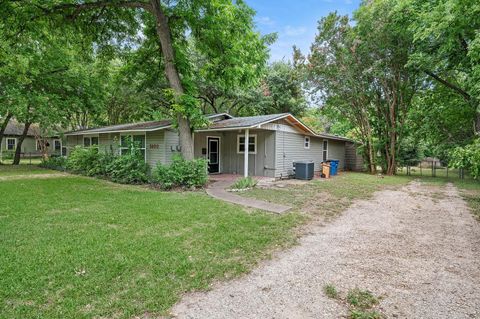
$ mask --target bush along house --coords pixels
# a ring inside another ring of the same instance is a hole
[[[344,170],[362,169],[358,163],[360,157],[356,154],[354,142],[347,138],[326,134],[318,134],[289,113],[241,117],[235,117],[225,113],[207,116],[210,125],[194,131],[194,153],[196,158],[206,158],[209,164],[208,169],[210,174],[240,174],[246,176],[264,176],[278,178],[285,178],[291,176],[294,168],[293,163],[297,161],[313,161],[316,173],[321,170],[321,163],[329,159],[339,160],[339,169]],[[153,168],[158,163],[167,164],[171,163],[173,155],[180,152],[179,138],[171,120],[160,120],[147,122],[117,125],[69,132],[65,133],[67,148],[67,153],[77,145],[97,148],[101,151],[112,151],[118,154],[128,151],[127,141],[131,138],[140,148],[146,162]]]

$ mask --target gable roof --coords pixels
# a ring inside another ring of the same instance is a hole
[[[23,133],[23,129],[24,131],[25,124],[21,123],[14,119],[11,119],[8,123],[5,129],[4,134],[6,136],[21,136]],[[34,137],[36,135],[41,135],[40,126],[37,124],[31,124],[29,128],[26,136],[30,137]],[[49,136],[50,137],[57,137],[57,135],[53,134],[55,135]]]
[[[205,116],[211,121],[209,126],[205,128],[196,130],[196,132],[219,131],[225,131],[232,130],[261,128],[261,126],[278,120],[284,120],[293,126],[309,135],[324,138],[346,141],[352,141],[349,139],[335,135],[325,134],[318,134],[311,129],[290,113],[286,113],[263,115],[243,117],[234,117],[226,113],[213,114]],[[134,132],[136,131],[143,132],[154,131],[162,129],[172,128],[172,120],[161,120],[159,121],[153,121],[138,123],[125,124],[101,127],[97,128],[66,132],[65,135],[80,135],[104,133]]]
[[[315,135],[316,133],[291,114],[289,113],[279,113],[281,114],[260,115],[256,116],[242,117],[234,117],[220,121],[215,122],[206,128],[197,130],[198,131],[208,131],[215,130],[219,131],[224,130],[231,130],[253,128],[260,128],[261,125],[269,123],[277,120],[284,119],[292,125],[302,130],[311,135]]]
[[[64,135],[82,135],[104,133],[116,133],[121,132],[142,131],[153,131],[161,129],[169,128],[172,124],[172,120],[160,120],[158,121],[152,121],[136,123],[124,124],[100,127],[96,128],[71,131],[64,133]]]

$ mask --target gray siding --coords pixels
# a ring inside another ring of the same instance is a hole
[[[293,173],[293,162],[298,161],[313,161],[315,165],[315,171],[320,171],[320,164],[322,160],[322,141],[321,139],[310,136],[310,148],[306,149],[304,146],[305,135],[295,133],[280,131],[276,131],[276,164],[275,177],[284,177]]]
[[[103,134],[99,134],[99,150],[105,152],[112,152],[116,154],[117,153],[120,141],[120,134],[118,133],[107,133]],[[82,135],[81,143],[83,144],[83,137]]]
[[[321,164],[323,157],[323,138],[310,136],[310,148],[306,149],[304,146],[305,135],[295,133],[280,131],[276,131],[276,148],[275,177],[284,177],[293,173],[293,162],[298,161],[313,161],[316,172],[320,171]],[[345,142],[328,139],[328,152],[327,159],[339,159],[339,168],[344,170],[345,160]]]
[[[146,159],[148,164],[153,168],[156,166],[158,162],[163,163],[165,162],[165,132],[162,130],[159,131],[147,132],[146,149]]]
[[[328,159],[334,159],[339,160],[339,167],[338,165],[339,170],[345,170],[345,143],[347,142],[328,139]]]
[[[164,163],[169,164],[171,163],[174,155],[176,154],[180,154],[180,148],[179,137],[177,132],[173,130],[164,130],[165,137],[164,144],[165,144],[164,148],[165,152]]]
[[[202,149],[207,147],[207,136],[211,136],[220,137],[220,172],[231,174],[243,174],[244,168],[244,153],[237,153],[237,135],[244,135],[244,132],[232,131],[226,132],[207,132],[195,133],[195,158],[206,158],[206,155],[202,155]],[[249,175],[266,176],[274,177],[274,172],[275,162],[274,158],[275,154],[274,149],[275,145],[274,140],[274,132],[270,131],[255,130],[251,130],[249,135],[256,135],[257,141],[256,154],[249,154]]]
[[[356,171],[362,171],[364,170],[364,166],[363,157],[359,154],[358,154],[356,145],[353,143],[347,142],[345,146],[345,165],[347,170]]]

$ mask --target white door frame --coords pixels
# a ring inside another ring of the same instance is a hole
[[[210,151],[209,138],[217,139],[218,141],[218,146],[217,144],[218,150],[217,148],[218,155],[217,153],[218,166],[218,170],[219,171],[210,173],[211,174],[219,174],[221,171],[221,156],[220,158],[221,152],[221,137],[219,136],[206,136],[207,154],[206,154],[208,162],[210,161]]]

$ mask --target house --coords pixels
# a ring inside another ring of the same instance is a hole
[[[0,144],[0,158],[7,157],[7,153],[10,157],[16,150],[17,145],[24,129],[24,125],[13,119],[8,123]],[[37,140],[41,136],[40,132],[40,128],[37,124],[32,124],[29,129],[21,147],[22,156],[29,157],[39,157],[42,155],[40,145]],[[46,143],[48,155],[62,155],[62,140],[57,136],[53,136],[49,137],[42,137],[42,138]]]
[[[264,176],[280,178],[290,176],[293,171],[293,161],[308,160],[315,162],[315,170],[319,172],[321,162],[330,159],[338,159],[340,169],[349,169],[349,164],[346,160],[346,151],[347,145],[354,145],[352,141],[346,138],[327,134],[318,134],[289,113],[242,117],[234,117],[226,113],[207,116],[211,124],[207,127],[195,130],[194,135],[194,157],[199,158],[206,158],[209,162],[209,173],[214,174],[218,173],[239,174],[255,176]],[[128,135],[139,144],[146,162],[153,167],[158,163],[167,164],[171,162],[173,155],[181,151],[178,135],[170,120],[163,120],[138,123],[117,125],[69,132],[65,133],[67,148],[67,153],[78,144],[87,147],[97,147],[104,152],[110,150],[120,154],[128,150],[126,143]]]
[[[441,160],[435,157],[426,157],[422,159],[420,163],[420,167],[425,168],[431,168],[433,167],[438,168],[442,167]]]

